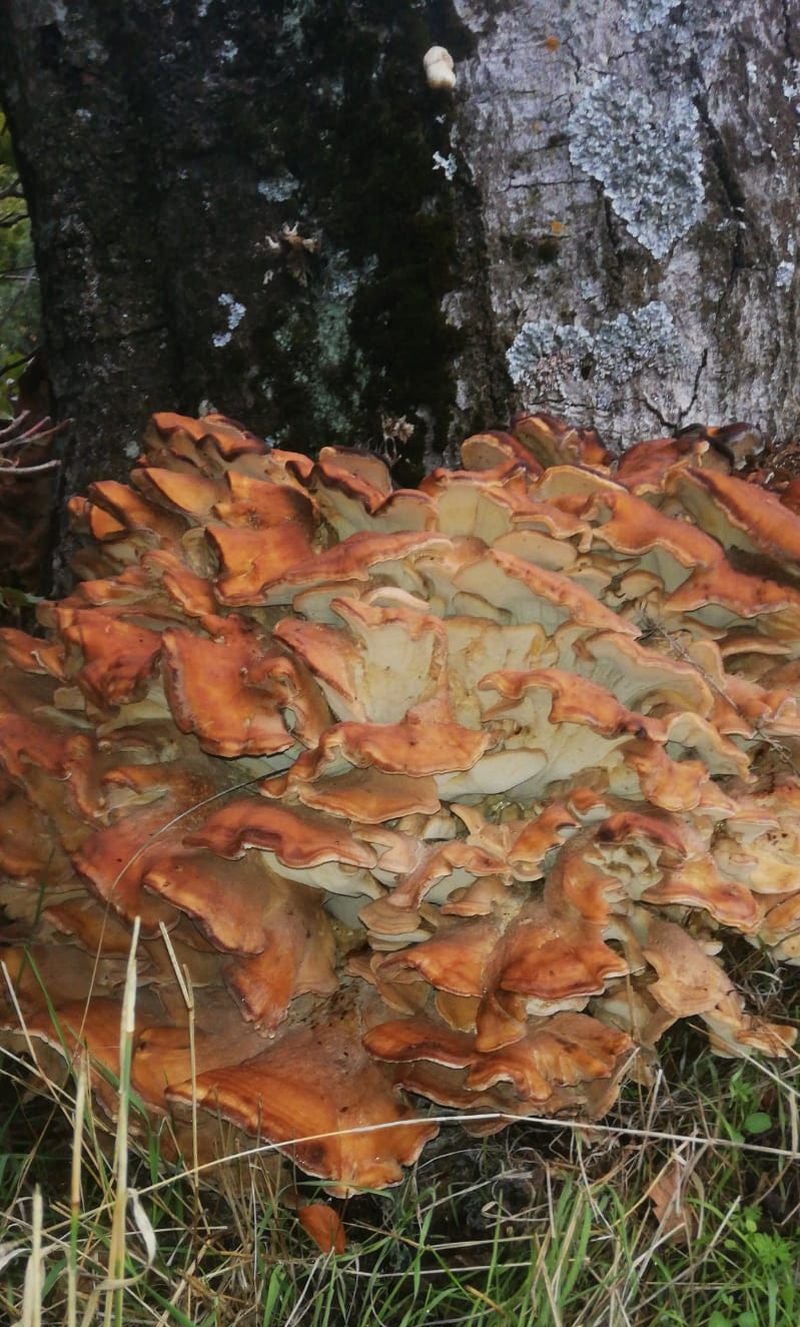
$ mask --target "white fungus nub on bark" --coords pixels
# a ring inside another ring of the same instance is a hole
[[[446,49],[440,46],[434,46],[427,51],[423,59],[423,63],[428,84],[432,89],[451,90],[455,87],[456,81],[453,58]]]

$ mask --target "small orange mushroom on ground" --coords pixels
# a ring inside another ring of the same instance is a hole
[[[327,447],[317,460],[269,448],[228,419],[155,415],[130,484],[96,483],[71,509],[89,544],[76,563],[81,580],[67,600],[41,606],[42,637],[0,632],[0,950],[14,993],[0,992],[0,1035],[16,1046],[22,1030],[68,1057],[83,1043],[95,1061],[94,1087],[111,1113],[127,936],[139,918],[139,993],[131,1081],[148,1110],[180,1116],[191,1103],[279,1150],[338,1194],[395,1183],[437,1130],[422,1101],[465,1112],[475,1133],[542,1112],[594,1117],[611,1107],[626,1071],[676,1019],[700,1018],[719,1054],[786,1054],[795,1033],[748,1013],[726,969],[726,939],[734,935],[800,963],[800,515],[734,474],[714,430],[641,442],[615,463],[597,435],[539,413],[466,441],[461,471],[436,470],[415,490],[395,490],[381,460]],[[331,1208],[310,1206],[299,1217],[322,1248],[340,1249],[343,1235]],[[192,1040],[171,957],[191,981],[196,1022]]]
[[[341,1254],[345,1252],[347,1245],[345,1228],[338,1213],[324,1203],[315,1203],[297,1208],[297,1217],[304,1230],[323,1253],[332,1253]]]

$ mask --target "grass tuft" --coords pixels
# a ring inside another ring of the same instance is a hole
[[[714,1059],[691,1029],[676,1029],[647,1085],[628,1083],[616,1112],[596,1127],[555,1120],[525,1120],[479,1143],[463,1133],[456,1116],[446,1118],[439,1138],[397,1189],[334,1202],[266,1145],[236,1152],[221,1127],[218,1163],[198,1164],[196,1143],[184,1166],[176,1163],[168,1126],[148,1126],[129,1087],[135,984],[131,959],[121,1033],[121,1068],[115,1120],[107,1119],[89,1091],[91,1067],[80,1059],[67,1079],[58,1078],[47,1055],[3,1052],[0,1066],[0,1320],[24,1327],[65,1323],[70,1327],[169,1327],[450,1327],[796,1327],[800,1319],[800,1153],[798,1149],[798,1065]],[[315,1202],[331,1204],[344,1222],[348,1246],[343,1254],[321,1253],[305,1234],[294,1211]],[[744,975],[753,1003],[772,1016],[788,993],[753,965]],[[186,986],[187,1018],[192,1014],[191,988]]]

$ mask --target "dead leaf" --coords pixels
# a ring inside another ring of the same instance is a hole
[[[659,1233],[669,1242],[686,1244],[697,1234],[697,1213],[687,1202],[687,1190],[691,1182],[691,1171],[674,1156],[649,1187],[647,1194],[653,1205],[653,1211],[659,1226]]]

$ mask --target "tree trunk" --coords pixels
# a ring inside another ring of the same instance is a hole
[[[797,429],[799,407],[795,214],[800,182],[800,73],[796,1],[619,0],[523,3],[484,0],[163,0],[69,0],[1,0],[0,80],[33,221],[48,357],[59,415],[75,420],[62,480],[69,492],[101,474],[126,472],[146,415],[154,408],[196,413],[207,401],[285,446],[307,449],[333,440],[381,447],[392,420],[405,415],[416,429],[396,472],[404,481],[470,430],[504,421],[515,407],[541,407],[596,426],[619,444],[702,420],[745,419],[782,438]],[[434,42],[451,50],[458,80],[454,93],[427,87],[421,57]]]

